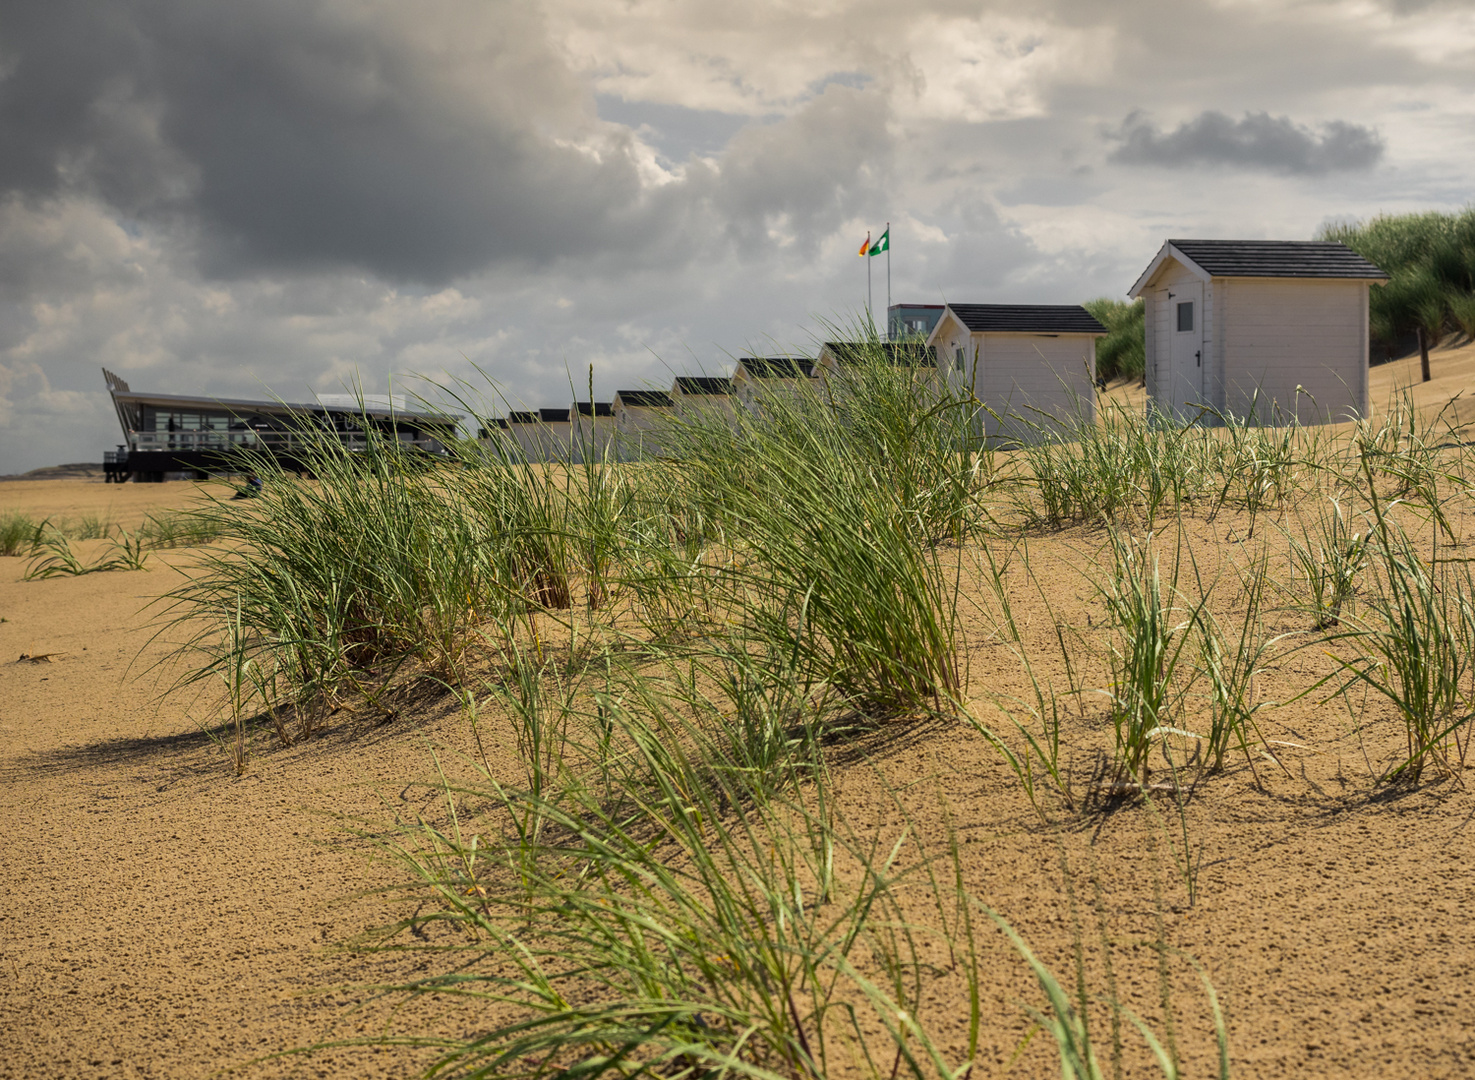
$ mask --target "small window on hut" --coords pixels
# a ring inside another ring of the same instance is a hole
[[[955,366],[957,371],[962,372],[965,368],[965,358],[964,349],[960,347],[955,350]]]
[[[1194,305],[1192,301],[1177,303],[1177,331],[1182,332],[1194,330]]]

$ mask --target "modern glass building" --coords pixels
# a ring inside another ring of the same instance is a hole
[[[370,432],[393,439],[405,450],[443,456],[455,438],[458,415],[405,408],[399,399],[321,399],[310,404],[136,392],[123,379],[105,369],[103,373],[125,438],[118,450],[105,455],[104,469],[106,482],[161,481],[170,473],[240,472],[249,465],[242,451],[267,452],[286,469],[306,473],[311,451],[329,439],[350,450],[366,447]]]
[[[944,304],[893,304],[888,309],[888,324],[887,335],[889,341],[918,340],[925,340],[938,323],[945,308]]]

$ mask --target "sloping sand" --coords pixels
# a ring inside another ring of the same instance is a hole
[[[158,696],[182,671],[152,637],[150,602],[190,570],[188,550],[153,556],[152,569],[23,583],[24,559],[0,558],[0,869],[8,886],[0,894],[0,1077],[198,1077],[296,1047],[390,1030],[410,1034],[476,1031],[477,1016],[424,1004],[393,1014],[391,1001],[339,987],[389,982],[421,969],[422,956],[364,957],[335,947],[397,914],[367,891],[402,879],[348,824],[411,817],[428,805],[412,781],[432,777],[431,746],[468,751],[466,724],[448,702],[427,697],[389,717],[345,710],[325,736],[285,750],[257,731],[246,774],[236,777],[211,696]],[[1179,822],[1131,808],[1070,824],[1042,827],[999,759],[979,737],[956,725],[896,726],[838,766],[837,785],[852,823],[890,838],[905,824],[884,793],[896,790],[931,842],[940,841],[939,792],[958,826],[967,887],[1002,912],[1064,979],[1070,977],[1075,939],[1113,938],[1119,996],[1161,1028],[1155,940],[1196,955],[1214,981],[1228,1016],[1234,1077],[1475,1076],[1474,795],[1453,781],[1389,791],[1372,780],[1401,737],[1382,707],[1369,705],[1354,723],[1342,706],[1311,701],[1265,714],[1289,776],[1260,761],[1260,787],[1242,762],[1202,786]],[[1041,1038],[1007,1066],[1028,1025],[1019,1005],[1040,1002],[1037,989],[1001,940],[986,944],[984,1048],[973,1076],[1058,1077],[1060,1064]],[[180,507],[196,496],[191,484],[109,486],[84,480],[0,483],[0,505],[47,517],[104,512],[135,525],[153,506]],[[404,1077],[426,1065],[424,1050],[355,1048],[251,1064],[241,1076]],[[1090,564],[1101,538],[1082,530],[1030,541],[1038,572],[1059,583],[1050,598],[1057,615],[1085,624],[1093,600],[1079,569]],[[1173,1004],[1188,1075],[1210,1075],[1213,1049],[1201,996],[1180,971]],[[970,620],[968,660],[972,684],[1018,689],[1017,666],[981,620]],[[967,1012],[958,984],[941,979],[923,1018],[959,1041]],[[1054,623],[1040,602],[1021,595],[1018,610],[1029,637],[1046,650]],[[1326,671],[1326,661],[1309,650],[1286,661],[1284,676],[1304,686]],[[1234,545],[1243,522],[1192,523],[1205,542]],[[1083,747],[1100,742],[1098,722],[1073,718],[1064,738]],[[491,730],[494,757],[511,764],[511,736]],[[1183,870],[1180,827],[1188,836],[1193,896]],[[1129,1075],[1147,1075],[1140,1054],[1129,1054]],[[1091,762],[1084,753],[1072,763],[1083,784]],[[1458,527],[1475,537],[1475,517],[1461,515]]]

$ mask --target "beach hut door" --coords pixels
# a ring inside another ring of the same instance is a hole
[[[1176,284],[1168,291],[1169,343],[1169,397],[1174,415],[1181,420],[1198,419],[1198,406],[1203,399],[1204,373],[1205,368],[1203,322],[1203,283]]]

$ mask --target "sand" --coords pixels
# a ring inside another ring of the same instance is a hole
[[[396,913],[368,890],[402,880],[402,872],[347,828],[353,819],[383,821],[425,805],[412,781],[431,777],[430,746],[468,750],[466,725],[450,702],[425,696],[390,718],[346,711],[323,737],[283,750],[258,731],[245,774],[236,777],[210,695],[159,695],[184,669],[153,636],[150,602],[191,571],[195,554],[182,550],[153,555],[150,570],[22,582],[25,559],[0,558],[0,870],[0,1077],[200,1077],[231,1066],[245,1076],[405,1077],[426,1066],[425,1050],[352,1048],[260,1061],[263,1056],[362,1034],[475,1030],[476,1016],[419,1006],[398,1014],[364,987],[425,970],[422,957],[367,957],[339,947]],[[1403,789],[1379,788],[1373,774],[1401,738],[1384,708],[1369,704],[1353,722],[1343,707],[1306,701],[1267,714],[1289,776],[1261,759],[1258,784],[1242,761],[1200,785],[1181,820],[1134,807],[1043,825],[988,744],[958,724],[898,724],[847,756],[836,775],[846,814],[857,827],[893,837],[903,824],[883,792],[897,790],[930,844],[941,841],[940,794],[957,824],[967,887],[999,910],[1062,977],[1069,977],[1077,932],[1084,936],[1092,977],[1100,977],[1098,937],[1111,936],[1119,996],[1161,1025],[1155,941],[1192,953],[1211,977],[1227,1013],[1234,1077],[1475,1076],[1474,776]],[[973,1076],[1058,1077],[1059,1065],[1039,1039],[1006,1068],[1028,1026],[1019,1006],[1040,996],[1002,940],[986,942],[984,1048]],[[63,516],[105,512],[134,525],[153,507],[179,508],[198,495],[189,483],[114,486],[73,479],[0,483],[0,508]],[[1101,548],[1099,534],[1075,530],[1030,541],[1038,572],[1047,570],[1057,616],[1083,623],[1094,602],[1080,572]],[[1174,971],[1177,1034],[1190,1075],[1210,1075],[1213,1050],[1202,996],[1183,964]],[[968,616],[970,685],[1018,688],[1017,666],[980,617]],[[922,1017],[956,1042],[965,1017],[959,985],[942,978]],[[1100,724],[1072,717],[1065,733],[1077,784],[1087,785]],[[1016,599],[1027,637],[1045,650],[1053,623],[1024,589]],[[1328,662],[1310,649],[1283,661],[1287,685],[1309,685]],[[1231,550],[1242,521],[1190,522],[1202,541]],[[491,732],[495,753],[510,767],[510,738]],[[1146,1075],[1139,1051],[1130,1052],[1129,1075]],[[1181,868],[1185,827],[1193,890]]]

